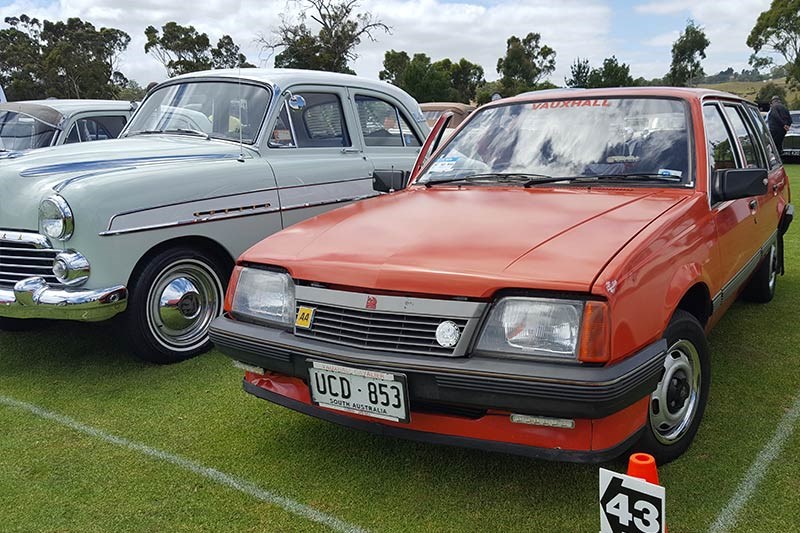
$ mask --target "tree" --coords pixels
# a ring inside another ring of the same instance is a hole
[[[283,50],[275,56],[275,66],[311,69],[347,73],[354,73],[348,64],[358,57],[355,50],[364,38],[375,41],[374,33],[380,30],[391,33],[388,26],[368,12],[362,13],[355,12],[359,5],[358,0],[303,0],[296,3],[302,6],[301,13],[297,21],[293,21],[282,15],[280,24],[271,37],[260,36],[257,40],[267,49],[274,51],[279,48]],[[319,29],[309,27],[306,23],[309,18]]]
[[[507,48],[505,56],[497,60],[497,72],[502,75],[501,79],[504,89],[508,96],[533,89],[541,79],[555,71],[555,62],[556,52],[548,46],[541,44],[541,36],[537,33],[529,33],[523,40],[513,35],[507,41]]]
[[[403,75],[410,62],[410,56],[404,51],[396,51],[392,49],[384,53],[384,62],[383,60],[384,69],[379,72],[379,79],[386,81],[401,88],[403,84]]]
[[[588,87],[589,77],[591,70],[588,59],[582,59],[578,56],[570,67],[571,78],[565,78],[565,84],[569,87],[575,87],[584,88]]]
[[[4,20],[11,28],[0,31],[0,82],[6,87],[10,99],[27,99],[44,98],[50,96],[64,98],[113,98],[128,79],[116,69],[118,57],[128,46],[130,38],[124,31],[111,28],[96,29],[94,25],[79,18],[70,18],[65,21],[42,21],[23,15],[17,17],[9,17]]]
[[[761,103],[769,103],[773,96],[779,96],[784,101],[786,101],[786,92],[785,88],[772,82],[767,82],[760,88],[755,98],[756,102]]]
[[[772,0],[770,8],[760,14],[747,39],[747,45],[756,52],[751,57],[751,65],[756,66],[755,62],[759,60],[757,54],[763,51],[783,56],[787,64],[787,79],[800,84],[800,0]]]
[[[384,69],[380,71],[379,78],[400,87],[421,102],[436,101],[455,101],[469,103],[475,99],[478,86],[485,83],[482,67],[462,58],[456,63],[446,58],[433,63],[426,54],[415,54],[412,60],[405,51],[389,50],[384,55]]]
[[[711,44],[702,28],[696,25],[694,21],[690,19],[686,27],[672,46],[672,61],[670,70],[667,76],[670,84],[674,86],[690,86],[705,75],[699,60],[706,58],[705,50]]]
[[[460,58],[459,62],[451,64],[449,70],[451,85],[455,92],[454,100],[464,103],[469,103],[475,100],[477,88],[485,82],[484,73],[482,66],[471,62],[464,58]]]
[[[126,84],[122,88],[117,95],[117,99],[131,101],[141,101],[144,97],[146,93],[145,89],[138,84],[135,80],[128,80]]]
[[[212,68],[216,69],[231,68],[251,68],[256,66],[247,61],[246,56],[240,52],[240,47],[234,43],[233,39],[228,35],[223,35],[218,42],[216,48],[211,49]]]
[[[589,75],[586,87],[594,88],[613,87],[627,87],[635,85],[635,81],[630,74],[630,66],[624,63],[620,63],[614,55],[604,60],[602,67],[593,69]]]
[[[0,31],[0,83],[4,88],[8,100],[23,100],[40,98],[44,96],[44,88],[40,78],[41,44],[40,35],[41,25],[38,19],[29,17],[23,14],[19,17],[5,17],[5,23],[12,27]]]

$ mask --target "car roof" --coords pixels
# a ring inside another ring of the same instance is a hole
[[[425,111],[445,111],[452,110],[462,112],[469,112],[475,109],[475,106],[458,102],[426,102],[419,105]]]
[[[485,105],[496,105],[515,100],[521,100],[526,101],[544,99],[550,100],[557,99],[583,99],[625,96],[657,96],[677,98],[688,100],[699,100],[706,97],[716,97],[751,102],[733,94],[712,89],[679,87],[651,87],[625,87],[590,89],[582,89],[578,92],[575,88],[554,89],[543,91],[533,91],[524,93],[518,96],[501,99]]]
[[[135,108],[135,104],[129,101],[119,100],[66,99],[48,99],[46,100],[35,100],[8,102],[0,103],[0,111],[14,111],[30,115],[49,124],[56,125],[74,114],[87,111],[131,111]]]
[[[417,115],[413,118],[418,121],[424,121],[418,103],[405,91],[384,81],[354,75],[321,71],[298,69],[284,69],[242,68],[240,69],[222,69],[193,72],[174,77],[163,83],[172,83],[176,81],[207,77],[238,79],[254,81],[271,85],[280,90],[299,84],[311,84],[345,86],[370,90],[389,94],[401,102]]]

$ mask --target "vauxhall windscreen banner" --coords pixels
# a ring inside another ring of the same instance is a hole
[[[601,533],[665,533],[665,487],[649,483],[643,480],[601,468],[599,483]]]

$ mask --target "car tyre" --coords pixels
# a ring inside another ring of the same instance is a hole
[[[650,398],[647,423],[640,439],[634,447],[634,451],[642,451],[653,455],[658,464],[665,464],[679,457],[688,449],[696,434],[704,412],[708,397],[710,384],[710,362],[709,349],[703,328],[697,319],[685,310],[677,309],[664,334],[668,347],[662,378]]]
[[[135,276],[130,288],[130,297],[124,320],[124,325],[133,354],[146,361],[159,364],[168,364],[185,360],[205,352],[211,347],[208,331],[209,325],[222,311],[225,290],[230,274],[226,261],[209,252],[188,247],[179,247],[162,251],[148,261]]]
[[[758,303],[768,303],[773,299],[775,292],[779,267],[777,243],[773,242],[771,245],[767,254],[760,264],[743,292],[742,297],[747,301]]]

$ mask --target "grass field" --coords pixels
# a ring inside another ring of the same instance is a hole
[[[146,366],[127,355],[114,330],[104,325],[56,324],[31,333],[0,333],[0,399],[25,401],[107,433],[211,467],[366,529],[378,531],[491,531],[596,532],[599,527],[597,467],[549,462],[377,437],[306,417],[254,398],[241,391],[241,373],[218,351],[171,367]],[[11,407],[0,402],[0,531],[82,531],[322,531],[327,527],[158,458],[48,420],[23,409]],[[704,531],[715,520],[799,393],[800,231],[796,226],[787,234],[787,274],[780,279],[776,299],[768,305],[736,303],[711,335],[713,385],[707,411],[695,443],[683,458],[659,470],[667,492],[667,521],[671,533]],[[800,492],[800,431],[795,432],[742,511],[734,531],[800,531],[797,497]],[[800,166],[790,167],[796,190],[800,190]],[[625,463],[620,461],[605,466],[622,472]]]

